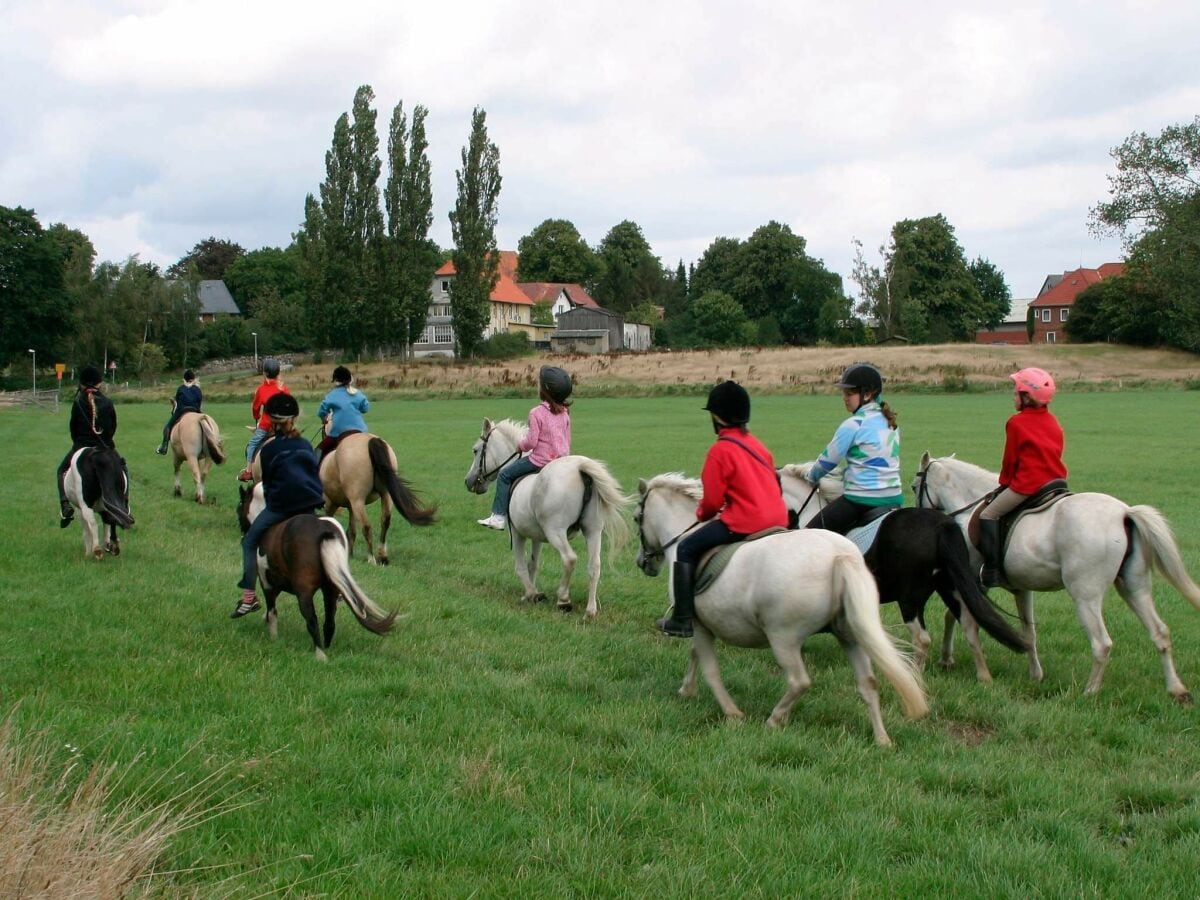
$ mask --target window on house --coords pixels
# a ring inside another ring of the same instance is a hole
[[[448,280],[441,280],[441,290],[444,294],[449,292],[449,284],[450,284]]]
[[[434,325],[434,343],[453,343],[453,337],[452,326],[446,325]]]
[[[1047,323],[1051,321],[1052,311],[1048,308],[1044,308],[1041,312],[1042,321]]]
[[[1046,335],[1046,339],[1047,343],[1056,343],[1056,332],[1052,331],[1048,331]]]
[[[1064,307],[1060,309],[1060,322],[1064,322],[1068,319],[1069,309]]]

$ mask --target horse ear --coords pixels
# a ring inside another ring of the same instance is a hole
[[[647,481],[643,478],[639,478],[638,483],[638,490],[640,495],[645,495],[647,490]]]
[[[922,456],[919,468],[924,469],[928,467],[930,460],[930,455],[928,451],[925,451]]]
[[[483,434],[486,435],[494,428],[494,425],[490,418],[485,417],[483,420],[482,431]]]

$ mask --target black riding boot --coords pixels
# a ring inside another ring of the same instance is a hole
[[[667,635],[679,637],[690,637],[693,633],[695,564],[675,561],[672,568],[672,588],[674,603],[671,615],[657,622],[659,629]]]
[[[1001,555],[1000,538],[1000,520],[979,519],[980,550],[984,560],[980,573],[980,581],[984,588],[996,587],[1000,582]]]

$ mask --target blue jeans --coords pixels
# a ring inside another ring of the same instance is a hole
[[[255,588],[257,580],[257,550],[263,536],[270,527],[291,517],[290,515],[265,508],[255,519],[244,536],[242,542],[243,572],[239,587],[250,590]]]
[[[521,457],[505,466],[498,475],[496,490],[491,510],[493,514],[507,516],[511,486],[516,479],[524,475],[540,471],[541,467],[531,462],[528,457]]]
[[[251,465],[259,447],[265,439],[269,436],[270,432],[257,426],[246,447],[246,452],[247,466]]]

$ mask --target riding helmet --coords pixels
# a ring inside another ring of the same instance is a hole
[[[542,390],[556,403],[563,404],[572,393],[573,385],[571,377],[564,369],[552,366],[542,366],[539,375],[539,383]]]
[[[883,379],[879,370],[874,366],[868,363],[855,363],[845,369],[836,385],[839,389],[848,390],[857,390],[865,394],[879,395],[883,388]]]
[[[342,385],[349,385],[352,380],[352,375],[350,371],[347,367],[339,365],[334,370],[332,376],[332,382]]]
[[[710,392],[707,402],[703,409],[715,415],[728,425],[741,426],[749,422],[751,409],[750,398],[746,390],[735,381],[727,380],[715,386]]]
[[[92,365],[86,365],[81,370],[79,376],[80,383],[84,386],[93,387],[100,385],[103,379],[101,371],[96,367]]]
[[[1018,393],[1028,394],[1034,401],[1043,406],[1049,404],[1056,391],[1056,385],[1051,375],[1043,369],[1035,367],[1027,367],[1009,376],[1014,383],[1015,389]]]
[[[277,378],[280,372],[280,364],[276,359],[270,357],[263,359],[262,368],[263,374],[269,378]]]
[[[271,396],[264,405],[264,410],[272,420],[278,420],[294,418],[299,415],[299,403],[291,394],[281,392]]]

